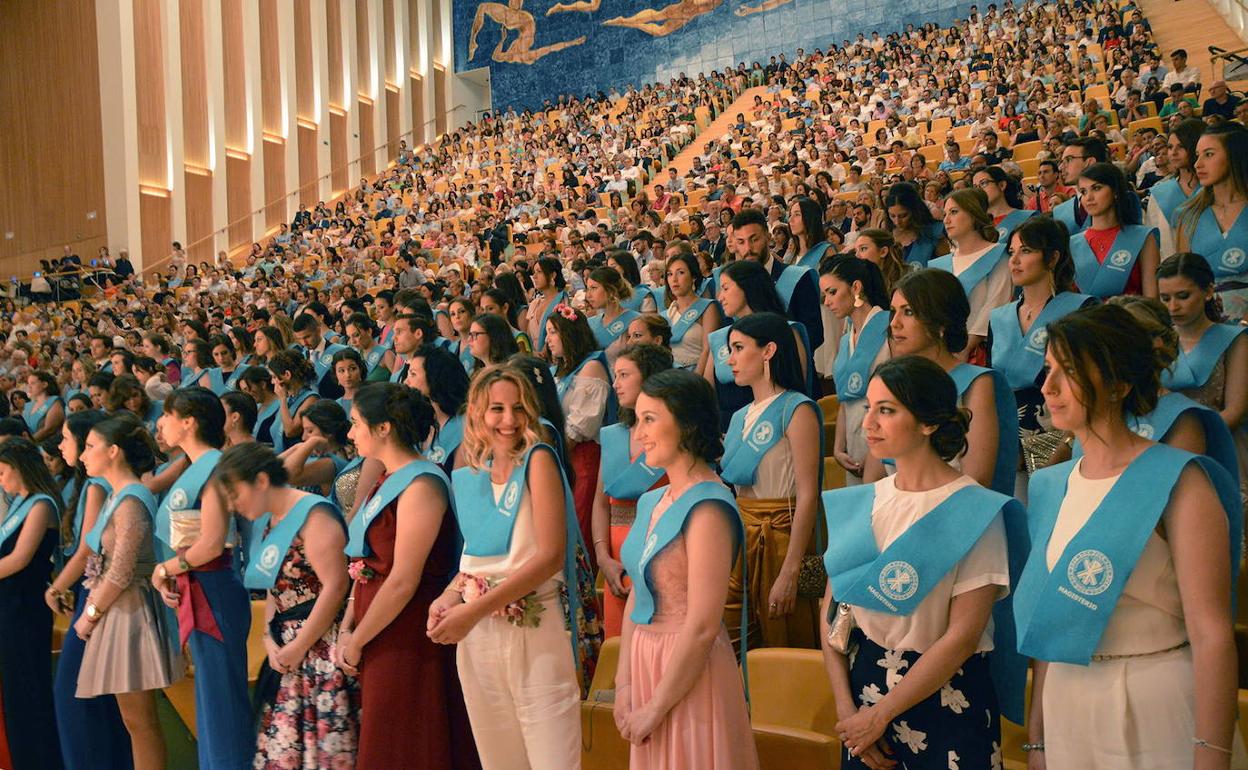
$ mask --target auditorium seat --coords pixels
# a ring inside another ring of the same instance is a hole
[[[582,762],[585,767],[597,770],[627,770],[629,763],[629,744],[620,736],[614,721],[613,707],[615,680],[620,649],[620,637],[613,637],[605,640],[600,650],[596,669],[589,690],[588,698],[581,703],[582,727]]]
[[[835,736],[836,713],[834,698],[821,653],[815,650],[780,648],[767,648],[748,651],[751,719],[761,766],[765,770],[834,770],[840,767],[841,744]]]

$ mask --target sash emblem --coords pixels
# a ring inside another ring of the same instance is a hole
[[[770,421],[763,421],[755,427],[752,436],[752,442],[757,445],[761,445],[767,443],[771,438],[774,432],[774,427]]]
[[[381,498],[375,498],[368,503],[363,512],[365,522],[371,521],[379,512],[381,508]]]
[[[186,491],[181,488],[175,488],[170,494],[168,503],[171,511],[177,511],[185,509],[188,503],[188,497]]]
[[[1005,240],[1009,232],[1007,228],[1003,226],[998,226],[997,231],[999,236],[998,241]]]
[[[1153,440],[1155,431],[1153,425],[1147,422],[1136,425],[1132,431],[1144,439]]]
[[[271,544],[263,549],[258,562],[260,568],[270,573],[277,565],[280,557],[279,550],[276,545]]]
[[[428,458],[431,462],[440,463],[444,461],[446,453],[444,448],[439,446],[435,446],[428,452]]]
[[[324,366],[327,366],[332,363],[332,354],[327,352],[323,353],[320,359],[320,363]]]
[[[618,320],[614,322],[608,328],[609,332],[613,334],[618,334],[623,328],[623,320]]]
[[[1109,258],[1110,263],[1114,266],[1119,268],[1123,268],[1132,260],[1132,254],[1127,250],[1123,249],[1114,252]]]
[[[1080,593],[1089,596],[1095,596],[1107,590],[1113,582],[1114,572],[1111,560],[1102,552],[1092,549],[1078,552],[1071,560],[1067,569],[1068,580],[1073,588]]]
[[[727,362],[730,355],[730,350],[727,344],[716,349],[716,358],[717,362]]]
[[[1035,349],[1043,350],[1047,344],[1049,334],[1046,327],[1042,326],[1034,330],[1029,337],[1029,345]]]
[[[1221,260],[1224,266],[1231,269],[1237,269],[1243,266],[1245,262],[1245,251],[1237,247],[1233,247],[1224,251]]]
[[[657,544],[657,533],[652,532],[647,538],[641,557],[641,562],[645,562],[648,561],[654,550]]]
[[[697,317],[697,308],[692,308],[683,314],[682,319],[686,322],[690,322],[694,321]]]
[[[904,561],[893,561],[884,566],[880,573],[879,584],[880,589],[886,596],[895,601],[902,601],[908,599],[916,593],[919,582],[919,575],[913,566]]]
[[[863,386],[863,380],[862,375],[858,372],[853,372],[849,377],[846,386],[850,393],[856,393],[860,392]]]
[[[514,507],[517,501],[519,493],[519,486],[516,481],[512,481],[507,486],[504,492],[502,503],[504,508],[510,509]]]

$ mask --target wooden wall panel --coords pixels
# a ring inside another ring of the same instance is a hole
[[[434,69],[434,99],[433,110],[435,111],[434,120],[435,133],[439,136],[446,134],[448,130],[448,117],[449,103],[448,74],[447,69],[443,66],[435,64]]]
[[[296,0],[294,17],[295,21],[295,50],[297,102],[297,116],[311,120],[317,120],[315,97],[315,75],[311,39],[312,30],[310,0]]]
[[[348,142],[348,127],[346,114],[337,110],[331,111],[329,123],[330,130],[331,198],[348,189],[350,181],[348,174],[348,165],[351,159],[350,148]]]
[[[342,39],[341,0],[328,0],[326,8],[326,45],[328,64],[328,104],[345,108],[348,104],[344,102],[344,57]]]
[[[188,246],[188,257],[194,261],[214,261],[213,242],[208,237],[213,231],[213,177],[211,172],[187,170],[184,174],[186,215],[186,227],[185,242]]]
[[[317,128],[300,124],[297,131],[299,170],[299,203],[311,207],[317,202],[318,198],[317,178],[318,174],[317,165],[318,149]]]
[[[254,209],[251,204],[250,158],[232,153],[226,157],[226,172],[227,206],[229,227],[228,234],[228,245],[231,250],[249,244],[252,239],[250,212]]]
[[[358,102],[359,128],[359,136],[360,174],[364,176],[372,176],[377,172],[375,148],[377,143],[375,135],[374,120],[374,106],[371,101],[361,98]],[[353,183],[358,180],[352,180]]]
[[[409,47],[406,58],[409,67],[418,67],[420,60],[420,0],[405,0],[408,4],[407,14],[408,24],[408,43]]]
[[[356,36],[356,56],[355,63],[357,90],[360,94],[371,96],[373,46],[370,33],[370,19],[371,13],[369,0],[355,0]]]
[[[57,2],[0,2],[0,115],[6,116],[0,135],[0,277],[6,282],[11,274],[27,276],[37,268],[38,259],[59,256],[64,244],[74,244],[78,254],[91,257],[105,241],[106,225],[98,61],[96,54],[96,19],[93,0],[61,0]]]
[[[285,221],[285,142],[274,138],[266,137],[263,143],[264,186],[265,228],[274,228]]]
[[[383,0],[383,19],[380,45],[384,58],[382,72],[383,82],[389,84],[397,84],[401,82],[400,74],[397,70],[395,14],[394,0]]]
[[[397,88],[389,88],[385,89],[386,109],[386,140],[387,144],[386,153],[386,161],[392,161],[397,158],[398,150],[398,142],[401,137],[401,97]]]
[[[170,183],[169,176],[164,91],[164,63],[163,58],[161,9],[160,0],[133,0],[138,158],[139,179],[141,183],[167,189]],[[150,262],[155,258],[155,253],[145,251],[145,259]]]
[[[179,20],[181,59],[181,72],[184,161],[205,170],[212,165],[209,128],[209,120],[203,0],[182,0],[179,5]],[[188,233],[188,241],[195,241]]]
[[[247,115],[247,98],[246,65],[243,36],[243,13],[242,0],[215,0],[221,2],[222,22],[222,38],[221,43],[223,56],[225,111],[225,147],[249,152],[249,129]]]
[[[168,194],[155,194],[141,191],[139,197],[139,211],[142,224],[141,235],[142,250],[147,264],[153,264],[170,254],[172,237],[171,228],[171,199]],[[167,271],[169,262],[165,261],[156,268]]]
[[[278,20],[278,0],[261,0],[259,15],[260,19],[260,52],[262,119],[262,130],[274,134],[283,135],[285,131],[283,116],[283,99],[281,73],[281,44]]]
[[[408,146],[413,149],[424,143],[427,135],[427,120],[423,93],[424,85],[424,79],[417,75],[410,75],[409,80],[409,95],[411,100],[413,135],[408,142]]]

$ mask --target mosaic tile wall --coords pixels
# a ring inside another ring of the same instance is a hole
[[[490,66],[494,108],[540,106],[543,100],[561,93],[579,94],[668,79],[682,71],[691,74],[758,60],[765,64],[771,55],[785,53],[791,58],[798,47],[811,50],[873,31],[885,33],[929,21],[944,24],[968,12],[971,3],[952,0],[791,0],[775,8],[742,16],[741,10],[758,7],[763,0],[688,0],[670,5],[650,5],[644,0],[600,0],[597,10],[559,10],[555,0],[511,0],[511,5],[489,0],[454,0],[455,67],[459,72]],[[679,18],[660,28],[664,17],[654,18],[654,13],[668,10],[668,17],[683,14],[692,18],[678,28]],[[475,49],[470,57],[469,44],[476,23],[480,24]],[[500,19],[510,26],[500,50]],[[656,36],[637,27],[650,20]],[[563,4],[590,8],[593,0]]]

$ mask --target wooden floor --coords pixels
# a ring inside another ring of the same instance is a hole
[[[1201,72],[1201,82],[1206,86],[1221,76],[1222,70],[1220,62],[1215,66],[1211,61],[1208,46],[1212,45],[1231,50],[1248,46],[1248,42],[1242,41],[1207,0],[1136,0],[1152,27],[1156,41],[1162,52],[1164,65],[1170,66],[1169,53],[1177,48],[1187,49],[1190,64],[1197,66]],[[1232,87],[1248,87],[1248,80],[1233,81]]]

